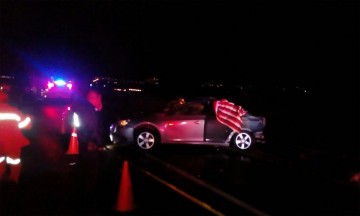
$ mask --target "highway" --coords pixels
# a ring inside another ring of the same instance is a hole
[[[31,144],[23,149],[23,168],[19,184],[0,182],[0,215],[166,215],[327,215],[359,215],[360,186],[349,181],[351,175],[359,170],[359,158],[318,148],[300,145],[299,139],[291,140],[292,133],[287,134],[285,139],[281,139],[278,133],[279,125],[269,124],[268,134],[270,139],[265,143],[245,151],[241,151],[226,147],[187,145],[163,145],[155,151],[148,152],[138,149],[135,145],[116,144],[108,143],[106,151],[100,152],[100,170],[97,176],[98,186],[96,190],[88,192],[89,197],[79,196],[79,166],[75,162],[78,155],[66,155],[70,137],[59,136],[61,114],[67,105],[32,104],[25,108],[34,115],[34,130],[26,132]],[[131,192],[125,194],[126,202],[130,203],[131,209],[117,209],[124,188],[120,188],[124,162],[128,163],[128,173]],[[86,202],[94,199],[96,204]]]

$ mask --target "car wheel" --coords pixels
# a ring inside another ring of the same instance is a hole
[[[243,150],[248,149],[253,143],[253,139],[252,135],[248,132],[239,132],[241,133],[237,133],[233,138],[232,143],[235,148]]]
[[[136,138],[136,144],[142,149],[148,150],[152,149],[157,145],[158,141],[158,137],[153,131],[149,130],[144,130],[137,133]]]

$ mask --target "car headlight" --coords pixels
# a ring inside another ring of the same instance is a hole
[[[129,125],[127,124],[131,121],[127,119],[128,120],[119,120],[118,124],[123,127],[125,127],[127,125]]]

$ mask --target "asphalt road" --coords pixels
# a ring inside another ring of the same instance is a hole
[[[161,183],[155,180],[134,167],[129,163],[129,171],[132,193],[123,196],[132,195],[134,199],[123,201],[131,204],[131,208],[120,209],[116,207],[120,201],[122,168],[125,160],[118,152],[107,150],[99,153],[97,173],[90,168],[88,173],[84,173],[84,168],[79,161],[78,155],[66,155],[70,138],[59,135],[61,112],[66,108],[66,104],[53,105],[29,104],[22,109],[34,116],[32,129],[24,132],[31,144],[22,149],[22,171],[18,183],[4,181],[0,181],[0,215],[124,215],[139,215],[160,214],[183,215],[195,214],[200,215],[214,214],[211,210],[192,201]],[[95,165],[90,158],[89,167]],[[93,176],[92,180],[88,180],[89,176]]]
[[[23,148],[23,168],[19,184],[0,182],[0,215],[159,215],[163,214],[172,215],[206,215],[210,214],[221,215],[221,213],[200,205],[176,192],[155,179],[148,176],[142,171],[129,163],[129,174],[131,178],[133,201],[133,208],[128,211],[119,210],[115,208],[119,200],[119,189],[121,180],[123,164],[126,159],[126,155],[113,151],[100,152],[99,171],[95,176],[96,186],[91,183],[84,185],[83,170],[79,164],[69,165],[77,158],[66,156],[68,137],[58,137],[58,130],[54,130],[54,121],[58,120],[59,109],[46,106],[40,107],[29,106],[30,112],[38,117],[35,122],[35,129],[27,133],[32,145]],[[333,175],[334,171],[340,169],[347,174],[348,164],[341,165],[345,160],[341,157],[333,157],[334,154],[329,154],[330,164],[326,159],[326,166],[319,162],[324,162],[317,152],[312,151],[313,148],[306,147],[306,154],[299,155],[301,160],[296,160],[293,145],[295,141],[299,143],[310,137],[314,138],[318,133],[311,132],[310,136],[300,136],[305,125],[295,124],[296,128],[288,127],[289,133],[284,133],[284,127],[273,127],[275,116],[269,119],[269,129],[267,133],[269,140],[273,141],[269,147],[272,151],[283,152],[286,157],[299,168]],[[354,212],[359,212],[352,203],[358,200],[359,194],[355,192],[355,196],[348,205],[352,209],[336,207],[339,213]],[[260,190],[272,182],[267,179],[275,174],[269,173],[262,185],[254,185]],[[331,142],[318,142],[318,138],[304,141],[312,146]],[[301,206],[300,202],[296,204],[285,196],[284,198],[289,204],[289,210],[294,206]],[[336,153],[346,150],[357,156],[358,152],[346,148],[336,149]],[[324,194],[330,193],[325,187],[313,188]],[[307,195],[301,188],[307,181],[304,181],[296,188],[298,192]],[[312,196],[314,203],[305,208],[310,209],[316,205],[317,197]],[[282,115],[284,119],[275,118],[281,123],[286,122],[287,115]],[[286,140],[290,150],[285,149],[282,142]],[[342,140],[341,144],[357,144],[346,140]],[[269,190],[269,201],[274,191]],[[335,205],[329,196],[329,203]],[[351,165],[356,168],[359,164],[355,163]],[[299,116],[292,122],[297,122]],[[328,144],[326,150],[331,150]],[[289,185],[290,190],[294,185]],[[326,171],[323,167],[329,167]],[[301,201],[301,197],[296,199]],[[211,175],[212,179],[216,177]]]
[[[43,137],[43,143],[32,144],[24,148],[22,152],[23,164],[22,172],[18,183],[2,181],[0,185],[0,215],[155,215],[165,214],[170,215],[220,215],[190,200],[183,195],[176,192],[155,179],[145,175],[143,171],[135,168],[129,162],[114,151],[107,150],[99,153],[99,168],[97,173],[84,174],[84,170],[77,155],[67,155],[64,149],[50,137]],[[89,180],[88,176],[95,176],[94,181]],[[120,202],[125,203],[125,207],[119,207]],[[125,167],[125,160],[127,165],[127,171],[123,171]],[[125,187],[120,183],[125,180]],[[128,176],[122,180],[122,175]],[[47,144],[47,150],[43,146]],[[91,161],[90,165],[94,165]]]

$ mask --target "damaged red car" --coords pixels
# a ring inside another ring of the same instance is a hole
[[[266,118],[263,116],[257,116],[253,115],[245,109],[224,99],[220,100],[210,97],[186,101],[182,98],[168,103],[160,112],[152,113],[147,113],[143,112],[120,118],[115,121],[110,127],[110,140],[115,144],[135,144],[140,148],[146,150],[154,149],[157,145],[168,144],[214,145],[223,146],[230,146],[242,150],[248,149],[255,144],[265,142],[264,129],[266,125]]]

